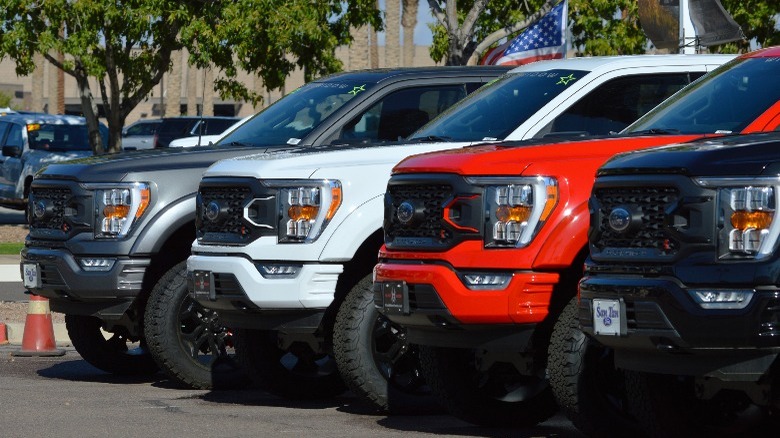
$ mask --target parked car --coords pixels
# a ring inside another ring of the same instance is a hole
[[[122,134],[122,146],[124,150],[148,149],[153,148],[155,135],[163,119],[141,119],[124,128]]]
[[[36,113],[11,113],[0,117],[0,145],[2,145],[2,163],[0,167],[0,206],[16,209],[26,209],[30,184],[35,174],[48,164],[93,155],[88,139],[86,120],[82,117]],[[107,147],[108,129],[100,123],[100,130],[104,146]]]
[[[173,140],[169,143],[169,147],[184,147],[205,146],[217,143],[222,138],[233,131],[255,115],[250,115],[240,120],[229,127],[223,132],[218,134],[195,136],[186,137]]]
[[[161,148],[168,147],[171,141],[180,138],[202,135],[218,135],[240,120],[240,118],[234,117],[181,116],[179,117],[162,118],[162,122],[158,128],[154,138],[154,148]]]

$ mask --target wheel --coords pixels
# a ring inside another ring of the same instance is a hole
[[[378,312],[374,306],[371,275],[364,278],[350,290],[340,307],[335,320],[333,339],[334,358],[342,377],[350,390],[376,410],[387,413],[402,413],[441,410],[422,376],[419,363],[418,347],[407,342],[403,329],[392,323]]]
[[[765,409],[752,403],[744,392],[733,390],[721,390],[711,399],[704,400],[696,397],[695,378],[688,376],[675,376],[632,371],[626,371],[626,389],[630,402],[628,406],[647,436],[652,438],[671,437],[712,437],[777,436],[777,429],[768,429],[766,425],[776,423],[776,420],[768,415]]]
[[[339,374],[333,358],[330,354],[314,352],[307,344],[295,342],[286,350],[279,347],[279,333],[275,331],[237,329],[234,336],[236,352],[239,361],[249,375],[260,388],[278,396],[291,399],[320,399],[336,396],[347,390]]]
[[[230,389],[246,385],[249,381],[236,360],[232,344],[232,333],[220,323],[216,312],[205,308],[190,298],[186,283],[186,262],[181,262],[169,270],[158,282],[153,289],[146,306],[144,331],[150,353],[162,371],[177,384],[194,389]]]
[[[107,340],[101,331],[102,320],[92,316],[65,314],[65,322],[69,337],[74,347],[84,360],[103,371],[119,375],[150,375],[158,372],[158,367],[143,342],[138,342],[118,333],[113,333]]]
[[[485,426],[502,426],[529,427],[545,421],[554,415],[558,410],[551,390],[546,380],[541,377],[520,374],[514,365],[504,362],[494,362],[486,367],[479,364],[487,364],[488,356],[485,351],[464,349],[420,346],[420,360],[424,376],[441,403],[452,415],[470,423]]]
[[[573,297],[560,314],[553,329],[548,353],[548,373],[551,387],[559,405],[575,426],[588,436],[597,437],[624,436],[642,436],[635,421],[628,412],[623,372],[614,367],[613,351],[588,338],[579,328],[577,298]]]

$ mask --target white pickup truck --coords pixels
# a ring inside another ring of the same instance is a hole
[[[343,392],[344,384],[379,410],[394,413],[413,406],[426,386],[418,371],[415,348],[404,340],[404,331],[378,315],[373,305],[372,272],[383,237],[382,229],[384,193],[393,165],[409,155],[482,143],[559,136],[604,135],[618,131],[681,88],[732,57],[712,55],[654,55],[571,59],[539,62],[522,66],[472,94],[410,136],[406,143],[368,148],[351,146],[321,148],[317,153],[261,154],[220,161],[206,171],[199,187],[196,217],[197,237],[187,262],[188,282],[192,298],[207,308],[214,309],[228,326],[235,330],[236,354],[265,389],[282,396],[298,398],[326,397]]]

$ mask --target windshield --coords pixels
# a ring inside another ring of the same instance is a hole
[[[481,88],[446,111],[413,134],[409,138],[441,138],[453,141],[503,140],[522,123],[578,79],[583,77],[587,72],[572,70],[550,70],[533,72],[510,73]]]
[[[722,133],[724,134],[740,132],[772,105],[780,99],[780,83],[777,79],[780,72],[780,61],[776,58],[744,58],[732,61],[711,72],[667,100],[628,127],[623,132],[628,133],[652,130],[677,132],[688,134]]]
[[[53,124],[43,124],[28,124],[27,127],[29,143],[31,149],[51,151],[91,151],[91,147],[88,140],[87,125]],[[105,147],[107,143],[107,131],[100,125],[101,137]]]
[[[305,137],[330,116],[350,100],[369,89],[374,85],[370,83],[324,82],[312,82],[287,95],[251,119],[223,138],[219,143],[224,144],[237,143],[257,146],[294,145],[299,144]]]

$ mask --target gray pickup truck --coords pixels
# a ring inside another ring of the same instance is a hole
[[[244,383],[245,379],[234,361],[231,334],[219,321],[215,312],[205,309],[189,298],[186,283],[186,260],[195,237],[195,199],[202,172],[218,160],[266,151],[270,159],[291,149],[333,147],[346,144],[380,144],[400,140],[476,89],[509,70],[505,67],[432,67],[424,68],[388,69],[341,73],[308,83],[253,117],[214,146],[129,152],[112,156],[93,157],[50,166],[33,181],[30,194],[30,232],[23,249],[21,263],[26,286],[32,293],[49,298],[52,311],[65,313],[66,326],[73,345],[85,360],[103,370],[118,374],[143,374],[163,370],[173,381],[190,388],[222,388]]]

